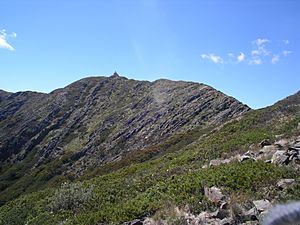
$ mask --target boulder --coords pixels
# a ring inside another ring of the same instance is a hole
[[[300,151],[300,142],[296,142],[298,143],[295,143],[293,147],[296,149],[299,149]]]
[[[209,166],[218,166],[222,164],[222,160],[218,159],[214,159],[210,161]]]
[[[243,213],[245,214],[243,216],[244,220],[249,221],[253,221],[258,220],[257,215],[258,217],[258,212],[256,208],[257,207],[254,207],[249,210]]]
[[[267,211],[271,208],[271,203],[267,200],[264,199],[262,200],[253,201],[253,203],[258,212],[262,212]]]
[[[289,141],[286,139],[281,139],[277,141],[273,144],[281,147],[284,147],[288,145]]]
[[[293,179],[282,179],[278,181],[277,186],[278,187],[281,189],[284,189],[293,184],[295,180]]]
[[[241,162],[243,162],[247,160],[251,160],[255,161],[255,158],[251,157],[253,156],[246,155],[242,155],[239,160]]]
[[[259,145],[261,145],[259,146],[263,148],[265,146],[271,145],[272,144],[269,139],[264,139],[266,140],[261,141]]]
[[[281,165],[289,163],[288,162],[289,157],[286,152],[287,151],[282,150],[277,150],[272,157],[271,162],[275,164]]]
[[[216,187],[213,187],[209,188],[204,188],[204,192],[206,197],[212,202],[216,203],[220,203],[224,198],[225,197],[222,193],[220,189]]]
[[[258,159],[271,159],[274,154],[278,149],[278,147],[274,145],[267,145],[269,146],[264,146],[261,150],[260,148],[259,154],[257,158]]]
[[[220,159],[213,159],[215,160],[211,160],[209,164],[209,166],[218,166],[222,164],[227,164],[231,162],[231,159],[222,159],[224,160]]]

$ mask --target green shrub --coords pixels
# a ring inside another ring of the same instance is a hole
[[[50,204],[49,202],[49,207],[51,211],[56,212],[60,210],[71,210],[78,209],[92,197],[93,193],[94,186],[86,187],[84,187],[82,183],[66,183],[66,182],[62,184],[60,188],[56,190],[53,196],[49,198]]]

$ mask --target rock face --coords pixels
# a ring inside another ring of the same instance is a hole
[[[222,199],[223,200],[225,196],[224,196],[219,188],[215,187],[210,187],[212,188],[205,188],[204,191],[205,195],[210,201],[216,203],[220,203]]]
[[[253,201],[253,203],[258,211],[261,212],[263,212],[269,210],[271,207],[271,203],[267,200],[256,200],[258,201]]]
[[[191,82],[173,81],[163,79],[152,82],[130,80],[115,73],[112,77],[93,77],[80,80],[64,88],[56,90],[48,94],[29,92],[11,93],[0,91],[0,162],[7,162],[21,161],[32,151],[36,152],[34,158],[36,168],[46,161],[52,160],[67,154],[71,155],[72,163],[68,166],[68,170],[79,173],[90,167],[95,167],[111,161],[119,160],[126,153],[140,150],[160,142],[175,133],[196,128],[204,128],[210,126],[217,126],[246,112],[249,108],[236,100],[206,85]]]
[[[295,180],[293,179],[282,179],[278,181],[277,185],[280,189],[284,189],[293,184]]]

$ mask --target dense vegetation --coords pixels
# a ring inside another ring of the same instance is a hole
[[[299,105],[289,99],[268,108],[249,112],[241,118],[228,123],[218,129],[194,130],[176,135],[160,145],[154,146],[136,155],[130,154],[121,161],[107,164],[94,170],[90,170],[77,181],[62,184],[52,188],[51,183],[45,181],[41,171],[36,174],[43,185],[39,186],[40,191],[29,193],[9,202],[0,208],[0,224],[57,224],[62,221],[66,224],[91,224],[104,223],[117,224],[147,215],[163,216],[161,212],[172,205],[182,207],[187,205],[195,213],[215,206],[204,197],[204,187],[216,186],[221,188],[227,196],[235,196],[236,201],[247,201],[263,197],[272,199],[275,195],[282,201],[289,199],[300,199],[300,174],[287,167],[280,167],[260,161],[248,161],[241,163],[232,163],[216,167],[202,168],[205,163],[214,158],[225,157],[240,152],[246,151],[250,146],[258,148],[258,143],[267,138],[274,141],[277,137],[291,137],[300,134],[297,126],[300,122]],[[296,178],[296,183],[293,189],[288,189],[284,195],[277,190],[275,184],[280,178]],[[54,179],[53,183],[58,184],[68,179],[56,171],[52,163],[47,170],[53,169],[55,174],[51,175],[48,180]],[[32,182],[25,177],[18,182]],[[13,194],[13,189],[8,190]],[[10,171],[5,174],[12,174]]]

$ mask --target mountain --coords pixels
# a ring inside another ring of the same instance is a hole
[[[300,183],[297,138],[300,134],[300,92],[264,109],[253,110],[236,100],[206,85],[191,82],[160,80],[152,82],[130,80],[115,74],[110,77],[95,77],[82,79],[64,88],[56,90],[48,94],[29,92],[8,93],[0,91],[0,124],[1,130],[0,143],[1,164],[0,177],[0,224],[126,224],[143,223],[147,220],[170,224],[188,224],[187,217],[198,218],[205,213],[209,216],[212,210],[223,210],[224,216],[211,216],[211,221],[205,224],[215,224],[216,220],[226,219],[230,220],[229,224],[241,224],[241,222],[259,218],[257,213],[251,217],[243,216],[256,199],[265,198],[273,202],[300,198]],[[222,197],[223,203],[228,205],[223,209],[219,208],[219,202],[211,202],[209,193],[219,189],[226,195]],[[279,190],[276,185],[281,179],[293,179],[293,186]],[[281,156],[282,162],[276,158],[280,152]]]
[[[75,162],[67,168],[78,175],[81,171],[112,161],[121,159],[124,154],[134,151],[139,151],[148,146],[156,144],[178,132],[182,132],[196,128],[205,128],[209,126],[217,126],[228,120],[239,116],[250,109],[236,100],[206,85],[189,82],[173,81],[163,79],[152,82],[130,80],[115,74],[110,77],[93,77],[80,80],[64,88],[56,90],[48,94],[29,92],[21,92],[13,93],[1,92],[0,113],[0,127],[2,131],[0,135],[0,161],[14,163],[24,160],[31,151],[36,151],[35,167],[66,154],[70,154],[72,158],[76,158]]]

